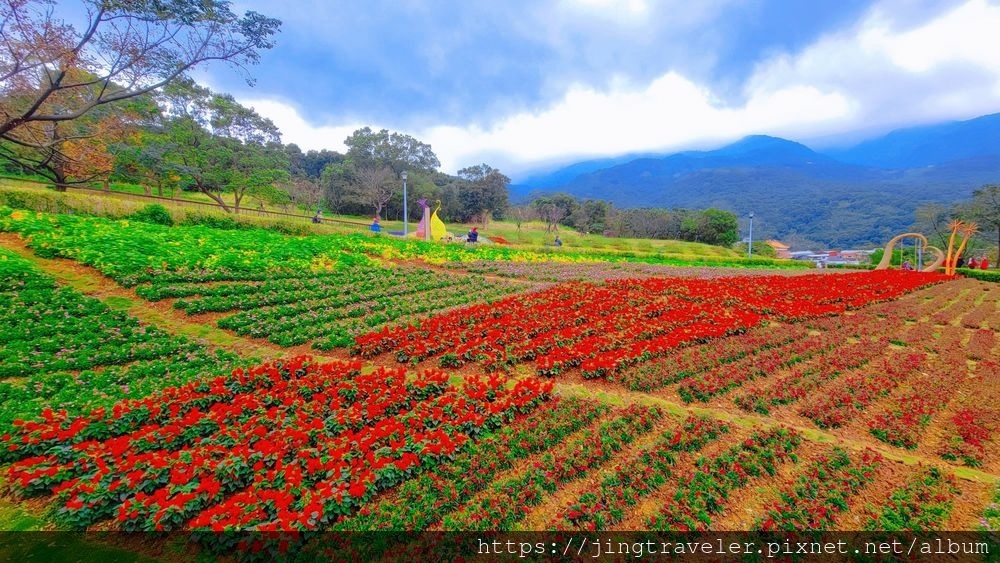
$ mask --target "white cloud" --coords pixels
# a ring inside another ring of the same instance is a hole
[[[504,116],[486,128],[453,123],[405,132],[431,144],[447,172],[485,160],[508,170],[564,158],[678,149],[760,133],[807,139],[863,128],[941,119],[967,118],[1000,108],[1000,50],[991,48],[1000,25],[1000,8],[981,0],[973,0],[913,29],[894,30],[890,11],[875,8],[854,28],[824,37],[796,54],[778,54],[759,64],[745,84],[743,102],[723,105],[710,89],[672,71],[645,85],[636,85],[618,77],[605,91],[581,84],[572,85],[559,100],[543,110]],[[244,101],[272,119],[284,133],[285,142],[295,142],[305,149],[344,150],[342,140],[362,124],[311,125],[289,106],[278,101]],[[646,10],[646,2],[625,0],[574,0],[577,7],[607,10]],[[393,126],[370,123],[373,128]]]
[[[328,149],[342,152],[347,151],[343,141],[347,138],[356,130],[366,125],[360,124],[316,125],[306,121],[293,106],[281,101],[262,99],[242,99],[240,103],[255,110],[259,114],[272,120],[282,133],[282,142],[286,144],[296,143],[303,151]]]
[[[766,96],[770,92],[796,85],[807,85],[829,92],[836,92],[848,99],[856,110],[854,119],[841,124],[842,131],[858,126],[901,125],[915,122],[967,118],[994,111],[1000,106],[1000,51],[994,48],[996,30],[1000,28],[1000,6],[993,6],[981,0],[970,1],[917,28],[895,31],[890,11],[876,8],[856,28],[823,38],[794,56],[784,55],[775,57],[759,65],[745,89],[750,96]]]
[[[591,156],[675,148],[700,142],[732,138],[761,131],[783,133],[804,125],[839,119],[851,110],[842,97],[801,86],[770,93],[767,97],[754,97],[741,107],[730,108],[718,106],[710,92],[677,74],[669,73],[642,89],[617,88],[603,93],[577,85],[570,90],[561,102],[538,114],[520,114],[507,118],[488,130],[450,126],[433,127],[425,134],[444,163],[468,164],[478,154],[502,154],[514,162],[547,161],[566,155]]]
[[[445,125],[408,133],[431,145],[442,162],[442,169],[451,172],[480,160],[481,155],[497,155],[515,165],[556,159],[567,155],[590,156],[649,150],[662,150],[689,145],[693,142],[727,139],[765,130],[777,134],[793,131],[804,125],[838,119],[849,112],[845,99],[807,87],[799,86],[771,93],[766,97],[756,97],[740,108],[718,107],[710,92],[679,75],[670,73],[644,88],[636,89],[621,85],[608,92],[601,92],[579,85],[572,87],[561,102],[538,114],[521,113],[505,118],[490,129]],[[361,124],[316,127],[309,124],[289,105],[271,100],[243,100],[244,104],[273,120],[281,130],[286,143],[294,142],[304,150],[325,148],[344,151],[343,140]]]
[[[903,69],[914,72],[923,72],[952,63],[959,63],[976,65],[996,73],[1000,73],[1000,51],[997,47],[997,34],[1000,30],[1000,6],[991,5],[983,0],[973,0],[930,23],[893,37],[883,29],[876,32],[892,62]]]

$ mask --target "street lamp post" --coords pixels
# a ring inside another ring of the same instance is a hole
[[[750,223],[749,224],[749,235],[748,254],[748,258],[752,258],[752,252],[753,234],[752,230],[754,213],[750,211],[749,216]]]
[[[403,229],[404,238],[406,238],[408,234],[408,216],[407,193],[407,171],[401,171],[401,177],[403,184],[403,218],[404,222]]]

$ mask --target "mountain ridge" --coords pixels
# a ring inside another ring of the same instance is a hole
[[[635,158],[601,159],[571,164],[535,181],[511,186],[512,201],[524,200],[533,194],[564,192],[582,199],[600,199],[612,202],[616,207],[721,208],[742,216],[753,210],[760,219],[754,229],[763,236],[800,238],[823,245],[871,246],[884,244],[887,238],[912,226],[915,208],[924,203],[949,203],[966,198],[985,183],[1000,181],[1000,113],[965,121],[897,130],[846,148],[818,152],[799,142],[766,135],[751,135],[717,149],[642,156]],[[859,208],[867,211],[864,219]]]

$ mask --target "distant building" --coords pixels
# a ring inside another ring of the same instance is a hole
[[[792,255],[790,251],[790,247],[776,240],[767,240],[765,243],[774,249],[776,253],[776,257],[780,259],[791,259]]]

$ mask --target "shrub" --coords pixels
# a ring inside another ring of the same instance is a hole
[[[237,221],[232,217],[228,216],[195,212],[188,212],[182,222],[183,225],[198,225],[223,230],[237,230],[254,228],[252,226],[243,224]]]
[[[174,226],[174,221],[169,211],[163,206],[159,204],[151,204],[145,206],[130,216],[131,219],[148,223],[169,226]]]
[[[963,276],[983,281],[992,282],[996,283],[1000,282],[1000,270],[976,270],[964,268],[955,270],[957,273]]]

